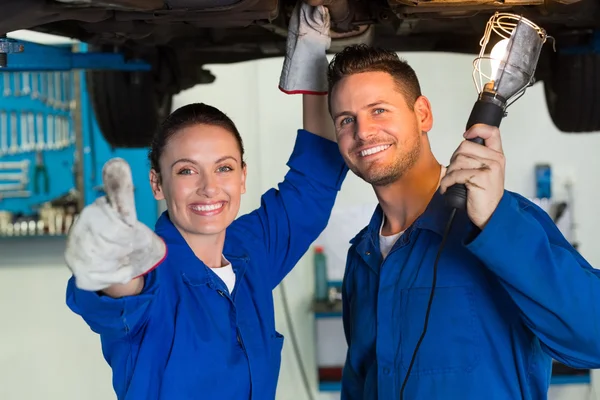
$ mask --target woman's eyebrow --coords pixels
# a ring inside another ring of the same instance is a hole
[[[215,164],[222,162],[228,159],[230,159],[236,162],[238,162],[238,161],[235,157],[228,155],[226,156],[224,156],[215,161]]]
[[[188,158],[181,158],[172,163],[171,167],[175,166],[178,163],[182,162],[186,162],[195,164],[197,163],[193,160]]]

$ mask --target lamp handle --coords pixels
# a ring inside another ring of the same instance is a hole
[[[474,105],[466,125],[467,130],[471,128],[474,124],[480,123],[496,127],[499,127],[503,117],[504,117],[504,106],[498,101],[492,102],[493,98],[491,98],[484,93],[477,101]]]
[[[489,95],[484,92],[481,97],[477,100],[473,107],[466,126],[467,130],[477,123],[480,123],[492,126],[499,127],[504,115],[504,110],[503,103],[499,102],[497,98]],[[447,189],[445,196],[446,204],[453,208],[462,210],[466,210],[467,206],[467,187],[463,184],[455,184]],[[484,139],[477,137],[468,140],[484,146]]]

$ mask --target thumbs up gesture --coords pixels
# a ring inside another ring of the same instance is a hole
[[[76,286],[82,290],[95,291],[102,290],[116,284],[125,284],[155,268],[166,256],[166,245],[150,228],[137,220],[131,171],[126,161],[119,158],[113,158],[106,163],[103,169],[103,182],[106,194],[84,208],[68,234],[65,256],[67,265],[74,275]]]

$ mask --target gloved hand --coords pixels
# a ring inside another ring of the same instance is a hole
[[[124,159],[114,158],[106,163],[103,169],[103,182],[106,194],[84,208],[68,234],[65,255],[67,265],[74,275],[76,287],[84,290],[95,291],[104,289],[114,284],[125,284],[155,268],[166,256],[166,247],[161,238],[145,225],[137,220],[133,190],[133,185],[130,167]]]
[[[286,54],[280,78],[279,89],[288,94],[315,94],[326,95],[328,91],[327,76],[328,61],[326,57],[326,52],[329,48],[331,43],[329,10],[323,6],[311,6],[299,0],[293,11],[288,29],[286,48]]]

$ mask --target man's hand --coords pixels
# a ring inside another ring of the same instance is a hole
[[[465,184],[467,191],[467,208],[468,216],[474,224],[483,229],[491,217],[502,197],[504,192],[505,168],[505,158],[503,152],[499,129],[488,125],[478,124],[470,128],[463,136],[467,139],[478,137],[484,139],[486,145],[481,145],[466,140],[462,142],[452,156],[446,174],[440,182],[441,193],[445,193],[448,188],[455,184]]]
[[[94,203],[85,207],[70,231],[68,236],[65,257],[67,265],[74,275],[76,286],[81,289],[91,291],[105,290],[115,285],[124,285],[150,271],[164,259],[166,252],[165,244],[153,231],[137,220],[130,166],[121,158],[113,158],[106,163],[103,170],[103,182],[106,196],[98,198]],[[141,284],[128,285],[132,290],[119,290],[120,295],[135,294],[140,290]]]
[[[328,61],[326,55],[331,43],[330,32],[330,20],[328,8],[321,6],[311,6],[302,1],[298,1],[293,11],[289,25],[286,46],[286,54],[280,78],[279,89],[288,94],[303,94],[326,95],[328,91],[327,75]]]

